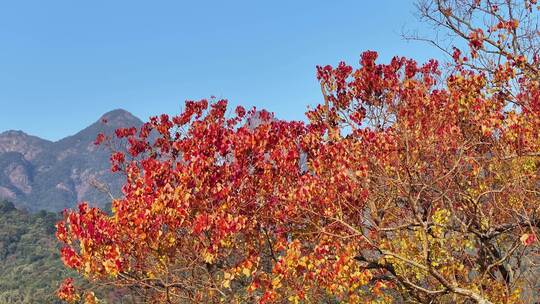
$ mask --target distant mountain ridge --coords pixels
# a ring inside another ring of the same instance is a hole
[[[106,113],[94,123],[76,134],[54,142],[50,141],[18,131],[11,130],[0,133],[0,199],[5,199],[13,202],[19,208],[31,211],[45,210],[50,211],[58,211],[75,206],[79,201],[87,201],[92,204],[103,206],[110,201],[107,194],[100,191],[91,185],[96,182],[106,184],[114,194],[118,194],[124,179],[122,175],[111,173],[109,169],[109,152],[106,148],[94,145],[95,137],[101,132],[109,134],[118,128],[127,127],[138,127],[142,125],[142,121],[127,111],[118,109]]]

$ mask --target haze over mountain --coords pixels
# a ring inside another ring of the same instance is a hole
[[[91,204],[103,206],[110,201],[109,195],[93,186],[97,183],[106,185],[113,194],[118,195],[124,179],[121,174],[113,174],[109,169],[109,152],[106,147],[94,145],[95,137],[101,132],[109,134],[122,127],[140,126],[142,121],[125,110],[118,109],[105,114],[94,123],[76,134],[53,142],[29,135],[21,131],[7,131],[0,134],[0,199],[5,199],[11,201],[19,208],[35,211],[41,210],[56,211],[75,206],[79,201],[87,201]]]

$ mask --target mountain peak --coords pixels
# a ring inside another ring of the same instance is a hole
[[[51,143],[51,141],[35,136],[28,134],[21,130],[7,130],[5,131],[0,133],[0,143],[3,141],[9,140],[13,141],[14,140],[21,140],[30,141],[37,144],[47,144]]]
[[[139,126],[143,123],[139,118],[127,111],[123,109],[117,109],[108,112],[102,115],[97,123],[102,125],[103,123],[112,128],[124,127],[129,126]]]
[[[116,109],[109,111],[102,115],[102,117],[111,117],[124,115],[128,115],[133,116],[130,112],[124,109],[120,108]]]
[[[135,116],[126,110],[122,109],[116,109],[106,113],[101,116],[100,121],[105,122],[109,122],[114,124],[119,123],[119,124],[123,124],[126,122],[140,122],[140,119]]]
[[[21,130],[8,130],[1,133],[0,132],[0,136],[13,137],[25,137],[29,136],[29,135]]]
[[[32,159],[49,146],[51,142],[28,134],[22,131],[18,130],[9,130],[4,132],[0,133],[0,153],[13,152],[21,153],[24,157],[28,159]]]

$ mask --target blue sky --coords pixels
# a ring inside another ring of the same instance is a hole
[[[178,114],[184,100],[214,96],[228,98],[232,103],[268,109],[282,119],[302,119],[307,106],[322,101],[315,75],[315,65],[337,64],[341,59],[356,65],[360,52],[369,49],[379,51],[381,60],[387,60],[396,55],[404,55],[421,61],[442,55],[436,50],[421,43],[403,41],[400,36],[403,29],[427,31],[415,18],[413,0],[257,1],[122,1],[51,1],[0,0],[0,131],[16,129],[54,141],[76,132],[98,119],[104,113],[115,108],[124,108],[142,119],[161,113]]]

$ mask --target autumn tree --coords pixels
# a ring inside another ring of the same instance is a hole
[[[306,113],[308,123],[280,121],[267,112],[238,108],[228,116],[226,100],[188,101],[180,115],[154,117],[139,129],[119,129],[114,135],[97,137],[102,145],[121,137],[128,142],[128,152],[112,152],[112,169],[127,174],[122,197],[113,201],[111,215],[84,203],[76,210],[67,210],[57,228],[57,237],[64,245],[61,256],[65,264],[81,273],[92,285],[106,285],[137,296],[144,303],[276,302],[311,303],[529,303],[538,298],[538,230],[540,226],[540,90],[537,59],[526,58],[527,63],[519,64],[515,56],[507,56],[487,72],[462,57],[467,52],[482,65],[480,53],[490,54],[484,40],[470,44],[470,50],[455,54],[451,74],[443,74],[436,60],[421,65],[410,59],[395,56],[388,64],[377,63],[377,52],[363,52],[357,69],[343,63],[317,68],[324,102]],[[57,293],[64,301],[96,303],[92,289],[82,290],[68,278]],[[440,5],[444,18],[462,13]],[[539,10],[528,0],[521,8],[523,13]],[[480,8],[490,1],[471,1]]]
[[[517,102],[515,94],[519,85],[510,81],[512,85],[507,83],[508,77],[515,82],[522,77],[538,80],[540,73],[540,35],[538,5],[537,0],[418,0],[416,4],[418,13],[421,21],[432,26],[433,31],[429,33],[417,34],[405,33],[404,37],[408,39],[424,41],[434,46],[452,58],[458,68],[464,66],[482,73],[486,75],[490,81],[489,85],[505,94],[510,101]]]

